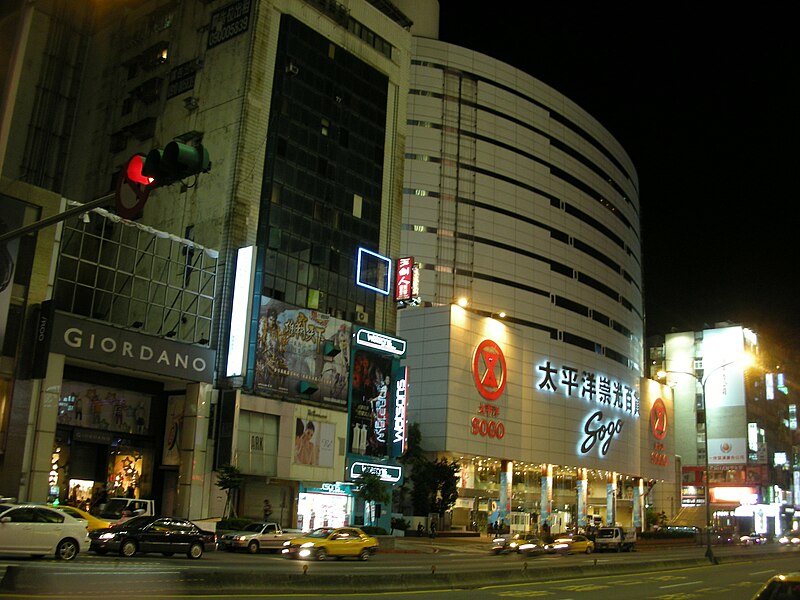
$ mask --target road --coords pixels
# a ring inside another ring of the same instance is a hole
[[[0,598],[75,599],[182,598],[200,597],[236,600],[242,598],[351,597],[358,594],[385,596],[391,598],[460,600],[468,588],[471,600],[507,598],[550,598],[557,600],[612,598],[620,600],[651,598],[666,600],[715,597],[725,600],[748,599],[773,572],[797,568],[800,549],[775,547],[718,547],[719,565],[711,565],[703,559],[703,548],[689,547],[621,553],[525,558],[516,555],[491,556],[482,544],[467,548],[443,545],[435,552],[380,553],[367,563],[352,560],[317,562],[291,561],[276,555],[251,555],[213,552],[194,562],[183,557],[139,556],[129,559],[113,556],[82,555],[70,564],[48,559],[4,559],[0,565],[7,567]]]

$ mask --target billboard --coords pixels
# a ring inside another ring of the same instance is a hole
[[[366,456],[383,457],[388,455],[390,433],[389,420],[392,384],[391,380],[392,366],[392,358],[372,351],[359,349],[354,353],[352,381],[352,399],[350,413],[349,452]]]
[[[6,330],[7,319],[11,299],[15,268],[19,246],[19,238],[14,238],[0,243],[0,350],[3,346]],[[4,234],[17,229],[23,225],[25,205],[20,202],[6,196],[2,196],[3,210],[0,216],[0,234]]]
[[[338,319],[316,310],[300,308],[266,297],[262,297],[259,311],[256,344],[254,392],[261,395],[280,396],[297,400],[311,400],[334,407],[347,408],[351,326],[349,322]],[[336,347],[337,353],[325,351]]]

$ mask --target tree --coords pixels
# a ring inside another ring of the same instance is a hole
[[[401,460],[411,474],[406,477],[403,487],[403,496],[407,490],[406,486],[409,482],[411,486],[410,495],[414,514],[421,515],[436,513],[442,516],[454,505],[458,496],[457,485],[460,466],[456,461],[452,461],[442,458],[432,461],[427,457],[421,445],[421,434],[418,423],[412,423],[409,427],[406,451]]]
[[[359,486],[356,493],[356,497],[366,503],[370,503],[374,506],[375,503],[385,503],[391,501],[391,495],[383,481],[376,475],[372,473],[363,473],[359,479]],[[375,510],[372,510],[373,520],[371,525],[375,524],[374,515],[375,517]]]
[[[236,501],[238,496],[238,492],[242,485],[244,479],[239,469],[231,464],[219,466],[216,485],[226,492],[226,502],[223,511],[223,519],[225,519],[237,516],[236,511]]]

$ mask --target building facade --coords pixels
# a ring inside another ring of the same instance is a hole
[[[360,517],[345,475],[353,463],[387,462],[392,451],[351,443],[350,363],[357,359],[391,369],[398,358],[385,348],[359,348],[359,331],[395,333],[395,307],[382,291],[387,275],[380,257],[398,254],[410,21],[390,3],[238,0],[183,3],[166,0],[133,0],[122,6],[54,1],[22,4],[16,13],[4,14],[3,29],[15,40],[13,60],[5,81],[2,135],[3,202],[20,203],[28,225],[44,210],[18,182],[57,194],[55,212],[108,198],[104,206],[22,237],[25,244],[48,238],[55,250],[36,252],[36,264],[50,274],[37,293],[16,287],[12,313],[28,324],[11,331],[3,364],[5,430],[1,474],[3,493],[25,499],[93,503],[105,493],[155,498],[159,511],[197,518],[220,515],[226,498],[214,483],[218,467],[232,463],[245,475],[237,513],[250,516],[270,515],[285,526],[340,523]],[[135,197],[133,220],[120,219],[113,200],[134,187],[121,177],[133,155],[146,156],[174,141],[208,151],[211,170]],[[32,344],[42,314],[50,327],[37,350],[47,369],[25,369],[22,349]],[[363,395],[382,397],[374,371]],[[26,424],[33,413],[37,424],[32,431]]]
[[[421,427],[425,448],[461,464],[460,498],[450,517],[455,527],[513,519],[517,527],[546,526],[554,531],[615,521],[642,528],[646,506],[667,503],[676,470],[671,389],[643,377],[643,312],[638,183],[630,158],[601,124],[565,97],[534,78],[484,55],[439,42],[437,3],[294,0],[130,0],[123,6],[53,0],[23,4],[0,24],[16,43],[5,86],[0,142],[1,200],[21,215],[8,230],[72,209],[64,221],[14,238],[36,253],[16,252],[2,360],[4,433],[0,471],[1,493],[25,499],[93,503],[109,493],[154,498],[159,511],[195,518],[221,515],[226,498],[214,483],[220,466],[232,463],[245,476],[236,511],[302,528],[368,521],[388,525],[390,511],[369,515],[354,498],[354,483],[364,473],[378,473],[387,484],[401,483],[405,415]],[[144,193],[123,177],[132,158],[173,143],[208,150],[210,170]],[[114,198],[134,192],[133,219],[120,219]]]
[[[671,390],[643,377],[643,304],[641,243],[637,175],[629,157],[602,125],[563,95],[530,76],[485,55],[433,39],[415,37],[409,98],[401,255],[414,258],[419,278],[419,297],[400,310],[398,333],[409,342],[409,419],[419,423],[426,448],[461,464],[460,498],[451,518],[457,527],[530,520],[553,531],[618,522],[627,526],[644,527],[645,504],[665,504],[675,482]]]
[[[704,526],[707,517],[706,494],[710,503],[710,515],[714,526],[726,531],[745,534],[753,531],[774,535],[796,528],[797,466],[794,437],[797,428],[796,395],[783,362],[774,360],[753,331],[739,325],[721,323],[712,328],[667,334],[661,343],[650,347],[652,376],[673,387],[675,400],[676,452],[682,457],[681,504],[683,508],[676,521],[687,525]]]

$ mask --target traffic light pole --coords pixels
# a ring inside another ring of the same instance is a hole
[[[59,222],[71,217],[85,213],[95,208],[99,208],[107,205],[114,201],[116,194],[109,194],[89,202],[64,211],[58,214],[6,233],[0,235],[0,243],[10,240]]]

